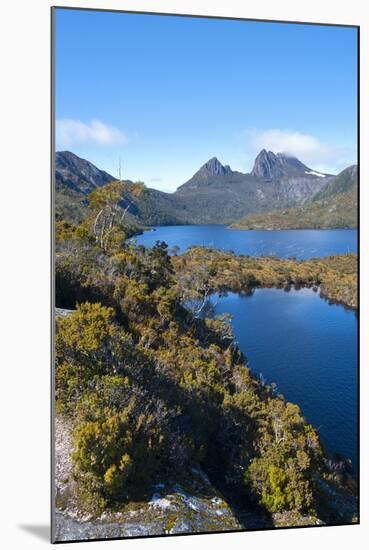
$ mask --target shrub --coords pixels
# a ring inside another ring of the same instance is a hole
[[[56,343],[56,395],[58,411],[67,412],[73,412],[78,400],[86,389],[93,385],[95,377],[111,374],[123,373],[125,365],[134,361],[134,349],[131,337],[114,323],[114,310],[97,303],[85,303],[78,306],[74,313],[64,318],[57,320]]]
[[[166,454],[163,449],[165,441],[161,428],[152,415],[138,413],[139,405],[133,401],[127,406],[119,410],[107,407],[95,409],[94,420],[79,421],[75,432],[75,451],[73,457],[78,478],[83,487],[90,493],[95,493],[109,503],[123,500],[143,494],[152,483],[155,472],[159,469]]]

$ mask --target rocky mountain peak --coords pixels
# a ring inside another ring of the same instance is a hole
[[[276,153],[262,149],[255,159],[254,166],[252,170],[251,175],[270,181],[280,179],[284,177],[300,175],[305,175],[311,170],[295,157],[284,153]]]
[[[197,189],[204,184],[209,184],[215,177],[215,179],[220,176],[225,176],[233,173],[229,165],[224,165],[215,157],[211,157],[192,177],[192,178],[178,188],[179,193],[180,192]]]
[[[257,177],[264,179],[272,179],[272,175],[275,174],[275,170],[277,163],[277,156],[271,151],[266,151],[266,149],[262,149],[255,159],[254,166],[252,170],[251,174]]]
[[[223,166],[217,158],[218,157],[213,157],[204,164],[197,173],[197,175],[201,175],[205,177],[214,176],[218,176],[225,175],[232,172],[232,171],[228,165]]]

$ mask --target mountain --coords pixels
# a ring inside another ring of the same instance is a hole
[[[55,153],[55,213],[56,219],[63,219],[72,223],[79,223],[85,217],[87,209],[87,195],[97,187],[104,185],[116,178],[106,172],[99,169],[90,162],[77,156],[73,153],[68,151],[60,151]]]
[[[144,197],[134,201],[128,212],[142,224],[147,225],[203,224],[231,223],[249,214],[300,206],[326,187],[334,176],[313,171],[295,158],[281,153],[276,154],[263,150],[258,155],[251,173],[244,173],[232,170],[228,165],[223,165],[215,156],[206,162],[191,178],[173,193],[166,193],[148,188]],[[91,163],[67,151],[56,153],[55,164],[56,194],[56,216],[72,221],[81,219],[87,204],[87,194],[98,186],[104,185],[115,178]]]
[[[71,223],[79,223],[87,213],[88,194],[98,187],[107,184],[117,178],[98,168],[90,162],[68,151],[61,151],[55,153],[55,213],[57,219],[63,219]],[[149,188],[145,197],[134,202],[128,211],[132,221],[147,225],[174,224],[187,223],[175,215],[176,208],[175,201],[172,194],[165,193]]]
[[[275,153],[263,149],[258,155],[255,160],[254,166],[251,172],[252,175],[268,181],[280,180],[284,178],[299,177],[318,177],[325,178],[327,174],[316,172],[310,169],[295,157],[282,153],[273,154]]]
[[[294,206],[299,206],[325,187],[333,176],[313,171],[295,158],[281,153],[276,154],[262,150],[257,157],[252,172],[247,174],[232,170],[228,165],[223,166],[216,157],[211,159],[198,170],[191,179],[179,187],[175,194],[178,203],[186,209],[191,223],[201,224],[208,223],[231,223],[236,219],[252,213],[257,213]]]
[[[263,214],[252,214],[231,225],[234,228],[254,230],[271,229],[292,229],[315,228],[356,228],[358,213],[358,179],[357,166],[351,166],[329,180],[328,184],[301,207],[268,212]]]
[[[334,178],[319,192],[314,196],[312,200],[315,201],[328,198],[339,193],[349,192],[353,190],[357,190],[358,172],[357,165],[352,165],[341,172]]]
[[[187,182],[177,188],[177,193],[181,193],[193,190],[197,190],[204,185],[210,184],[219,176],[225,176],[233,173],[229,165],[222,165],[219,160],[215,157],[213,157],[200,168]]]
[[[267,151],[263,149],[256,158],[251,174],[267,182],[280,185],[283,193],[291,203],[295,201],[296,205],[301,204],[308,200],[326,186],[332,177],[332,175],[312,170],[295,157],[284,153],[279,153],[275,154],[271,151]]]
[[[55,177],[56,189],[63,189],[67,188],[82,194],[86,195],[93,191],[96,187],[101,186],[115,179],[115,178],[106,172],[99,169],[90,162],[80,158],[76,155],[68,151],[56,152],[55,159]]]

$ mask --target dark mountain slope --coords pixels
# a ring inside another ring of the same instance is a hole
[[[80,222],[86,214],[86,209],[87,201],[86,196],[97,187],[107,184],[115,178],[106,172],[99,169],[88,161],[79,157],[73,153],[68,151],[60,151],[55,153],[55,213],[57,219],[63,219],[69,222]]]
[[[151,226],[158,225],[184,225],[189,223],[193,223],[189,214],[186,209],[186,205],[181,203],[177,198],[175,194],[167,193],[154,189],[148,188],[145,195],[138,200],[135,200],[134,205],[130,208],[130,212],[137,217],[142,224]]]
[[[115,178],[106,172],[99,169],[87,160],[83,159],[68,151],[56,152],[55,159],[55,175],[56,189],[58,190],[67,188],[86,195],[93,191],[97,186],[101,186],[115,179]]]
[[[68,151],[56,152],[55,159],[55,189],[56,217],[71,222],[79,222],[84,217],[87,203],[87,195],[95,189],[112,181],[116,178],[87,161]],[[175,212],[178,210],[174,194],[165,193],[152,189],[148,189],[145,197],[134,201],[129,210],[132,220],[145,225],[176,224],[186,223],[186,212],[183,218]]]

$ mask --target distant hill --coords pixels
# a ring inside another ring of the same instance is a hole
[[[68,221],[81,221],[85,214],[87,203],[87,195],[99,186],[105,185],[115,178],[106,172],[99,169],[88,161],[79,157],[73,153],[68,151],[60,151],[55,153],[55,212],[57,218],[62,218]]]
[[[269,229],[335,228],[357,228],[358,204],[357,199],[358,193],[357,166],[351,166],[330,180],[328,184],[309,201],[300,207],[268,212],[261,215],[256,214],[248,216],[230,226],[234,228],[254,230]]]
[[[79,193],[86,195],[91,192],[97,187],[110,182],[116,178],[104,171],[99,169],[90,162],[68,151],[61,151],[55,153],[55,171],[56,189],[70,189]]]
[[[55,209],[56,217],[64,219],[70,222],[79,222],[85,215],[88,202],[87,195],[98,187],[107,184],[117,178],[98,168],[90,162],[68,151],[58,151],[55,156]],[[133,203],[129,210],[130,217],[140,224],[147,225],[171,224],[186,223],[181,219],[177,218],[175,214],[176,207],[171,194],[164,193],[149,188],[146,197]]]
[[[260,213],[300,206],[325,189],[334,176],[317,172],[309,168],[294,157],[280,153],[276,154],[262,150],[257,157],[251,173],[244,173],[232,170],[229,165],[223,165],[215,156],[206,162],[191,178],[173,193],[166,193],[149,188],[144,198],[136,199],[128,211],[142,225],[209,224],[229,224],[250,214]],[[87,195],[98,186],[104,185],[115,178],[69,151],[56,152],[55,165],[56,195],[56,215],[71,220],[83,217],[87,202]]]
[[[312,201],[318,201],[330,197],[339,193],[349,192],[353,190],[357,186],[358,174],[357,165],[352,165],[341,172],[334,178],[319,192],[313,197]]]

